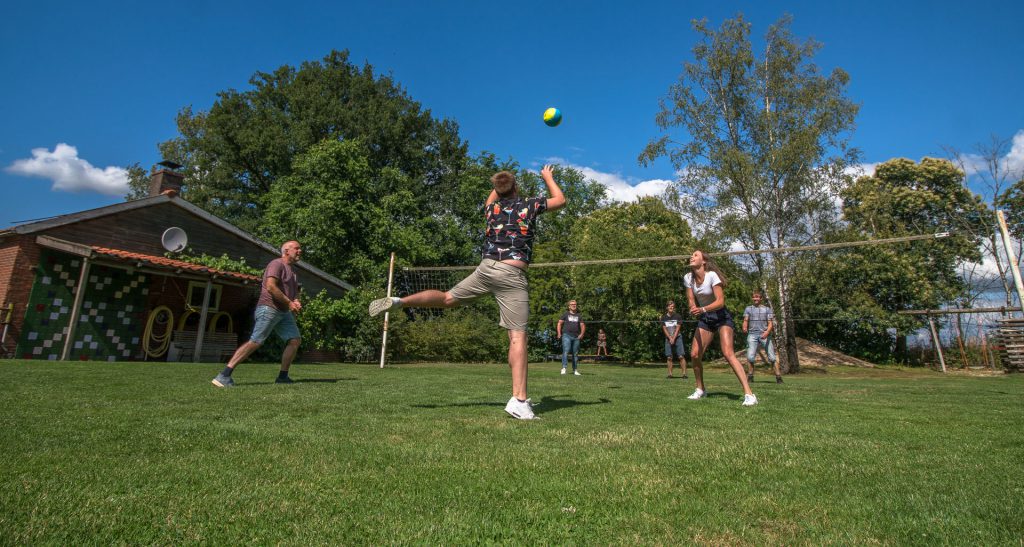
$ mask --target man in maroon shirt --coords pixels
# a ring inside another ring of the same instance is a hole
[[[261,290],[255,313],[255,323],[250,340],[238,348],[223,371],[212,380],[213,385],[220,387],[232,387],[234,383],[231,376],[235,367],[259,348],[270,334],[274,332],[287,343],[283,354],[277,383],[293,383],[287,373],[301,341],[301,337],[293,314],[300,311],[302,306],[298,298],[298,280],[291,266],[299,261],[302,252],[300,244],[296,241],[289,241],[281,247],[281,257],[273,260],[268,264],[264,272]]]

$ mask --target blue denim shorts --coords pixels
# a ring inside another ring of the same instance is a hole
[[[703,329],[712,332],[716,332],[720,327],[729,326],[735,330],[735,325],[729,311],[724,307],[720,309],[703,313],[698,317],[698,329]]]
[[[300,333],[291,311],[282,311],[270,306],[263,305],[256,307],[255,316],[255,323],[250,340],[261,345],[273,331],[284,341],[300,338]]]
[[[664,338],[664,353],[667,358],[671,358],[673,355],[673,347],[675,350],[675,355],[681,358],[685,356],[685,348],[682,335],[680,333],[676,338],[674,343],[670,343],[668,338]]]

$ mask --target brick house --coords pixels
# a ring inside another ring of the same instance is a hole
[[[123,360],[157,359],[223,361],[249,332],[261,278],[242,273],[217,270],[165,256],[162,235],[173,226],[187,233],[189,254],[244,258],[248,264],[259,268],[280,255],[279,249],[178,197],[183,176],[169,169],[160,169],[152,175],[149,197],[24,224],[0,231],[0,319],[4,320],[1,350],[5,356],[30,359]],[[323,290],[335,298],[352,289],[351,285],[301,261],[295,267],[304,291],[312,296]]]

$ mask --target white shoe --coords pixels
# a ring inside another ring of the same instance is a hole
[[[577,370],[572,373],[576,376],[581,376],[582,374]]]
[[[706,391],[702,389],[698,388],[687,398],[693,400],[697,400],[706,397]]]
[[[567,372],[566,368],[562,368],[560,374],[563,375],[567,374]]]
[[[753,406],[758,404],[757,397],[753,394],[748,394],[744,396],[744,400],[741,406]]]
[[[517,419],[524,420],[532,420],[537,418],[532,410],[532,405],[530,399],[522,402],[518,401],[514,396],[508,402],[504,410],[511,416]]]
[[[369,316],[375,316],[384,311],[390,310],[391,308],[395,306],[395,302],[393,298],[389,297],[384,297],[372,301],[369,305]]]

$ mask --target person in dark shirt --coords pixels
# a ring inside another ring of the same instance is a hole
[[[578,358],[580,343],[586,330],[586,326],[578,310],[577,300],[573,300],[568,303],[568,311],[563,314],[557,324],[557,334],[562,343],[562,365],[561,374],[565,375],[567,371],[567,357],[571,352],[573,374],[577,376],[582,375],[578,370]]]
[[[666,313],[661,317],[660,321],[665,338],[664,349],[665,356],[667,360],[667,378],[673,378],[673,350],[679,362],[679,367],[682,373],[682,378],[687,378],[686,369],[685,348],[681,328],[682,319],[681,315],[676,312],[676,302],[669,300],[666,306]]]
[[[564,206],[566,197],[554,179],[552,167],[548,164],[540,171],[550,197],[519,197],[515,176],[511,172],[503,171],[492,176],[491,181],[493,188],[486,202],[486,230],[484,236],[484,254],[481,262],[474,272],[447,292],[432,290],[422,291],[402,298],[396,297],[375,299],[369,306],[369,315],[376,315],[387,310],[408,307],[450,308],[485,294],[492,294],[497,301],[500,313],[500,325],[507,329],[510,342],[508,357],[512,375],[512,396],[504,408],[507,413],[516,419],[535,419],[532,404],[527,395],[527,343],[526,328],[529,315],[529,297],[526,270],[531,260],[536,216],[546,211],[554,211]]]
[[[301,341],[301,336],[293,315],[303,308],[298,298],[299,286],[292,265],[298,262],[302,252],[301,245],[296,241],[289,241],[281,247],[281,257],[271,261],[264,271],[260,294],[255,313],[255,324],[250,339],[238,348],[223,371],[212,380],[213,385],[224,388],[235,386],[231,375],[236,366],[250,356],[273,332],[286,342],[277,383],[292,383],[288,372]]]

